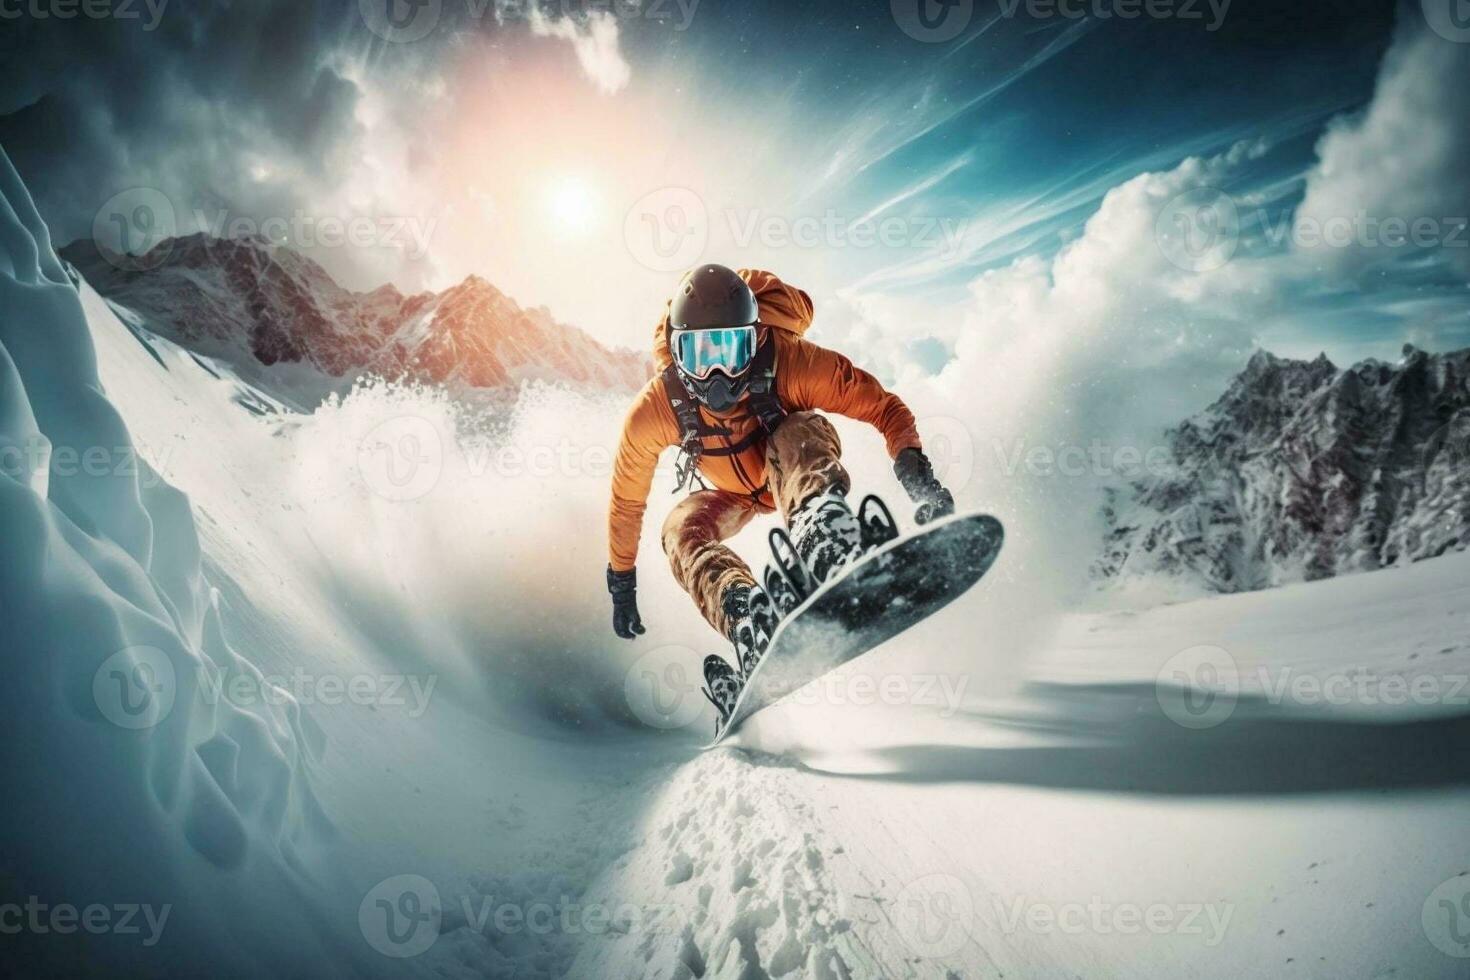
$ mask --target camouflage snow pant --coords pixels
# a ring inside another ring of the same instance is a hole
[[[755,584],[755,578],[747,564],[722,542],[740,532],[756,514],[771,510],[750,495],[712,489],[693,492],[672,509],[662,531],[662,542],[676,581],[692,596],[706,620],[723,635],[729,634],[721,601],[726,589],[736,583]],[[841,446],[836,430],[826,418],[812,411],[789,414],[766,444],[766,474],[770,492],[785,523],[809,498],[835,487],[846,493],[851,481],[840,460]]]

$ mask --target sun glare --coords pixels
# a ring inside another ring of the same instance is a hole
[[[580,234],[589,230],[596,220],[598,208],[597,196],[585,181],[569,177],[553,184],[549,197],[551,214],[559,230],[566,233]]]

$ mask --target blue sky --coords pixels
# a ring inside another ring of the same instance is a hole
[[[1429,29],[1430,0],[1420,3],[1115,0],[950,2],[794,3],[651,0],[642,7],[562,1],[533,7],[472,0],[269,3],[161,5],[155,23],[21,19],[0,40],[0,52],[19,75],[0,103],[0,136],[62,242],[104,228],[144,188],[168,201],[170,229],[253,227],[316,258],[348,286],[444,287],[472,272],[613,342],[639,346],[682,261],[769,266],[814,293],[826,334],[862,348],[886,377],[941,372],[965,337],[1004,317],[976,307],[978,292],[1003,309],[1036,284],[1060,296],[1057,277],[1115,232],[1095,221],[1107,199],[1150,175],[1190,196],[1185,220],[1232,218],[1232,251],[1223,268],[1155,270],[1133,285],[1140,321],[1181,300],[1173,317],[1253,321],[1231,343],[1268,343],[1293,354],[1323,348],[1339,359],[1392,352],[1405,338],[1440,347],[1467,344],[1466,267],[1450,224],[1470,208],[1455,170],[1466,161],[1467,45]],[[1439,224],[1428,248],[1307,247],[1298,212],[1309,197],[1308,217],[1431,218]],[[375,231],[362,246],[328,242],[322,223],[365,218]],[[1414,51],[1395,97],[1374,108],[1395,47]],[[1140,272],[1115,255],[1087,273],[1111,288]],[[1205,161],[1203,177],[1178,172],[1189,158]],[[1341,129],[1329,168],[1323,139]],[[384,27],[390,9],[407,31]],[[1143,208],[1174,207],[1144,194]],[[1133,252],[1172,246],[1139,240]]]

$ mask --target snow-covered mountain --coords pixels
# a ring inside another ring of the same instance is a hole
[[[604,346],[581,329],[557,322],[545,307],[524,308],[485,280],[473,275],[446,291],[405,295],[389,284],[364,294],[343,289],[317,262],[258,236],[222,240],[201,233],[163,241],[141,258],[123,263],[111,263],[89,239],[75,242],[60,251],[103,296],[138,313],[150,328],[201,353],[236,362],[250,357],[266,366],[302,362],[329,376],[350,379],[366,373],[493,389],[527,380],[563,381],[582,387],[632,390],[640,386],[652,370],[647,355]]]
[[[1340,371],[1324,355],[1311,362],[1284,359],[1259,350],[1216,403],[1167,433],[1168,467],[1107,494],[1105,549],[1093,573],[1105,581],[1168,576],[1215,591],[1234,592],[1408,563],[1470,545],[1470,349],[1435,356],[1407,345],[1398,364],[1369,360]]]

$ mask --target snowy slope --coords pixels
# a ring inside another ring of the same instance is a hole
[[[253,663],[237,654],[221,634],[218,598],[201,575],[199,544],[187,499],[139,458],[123,418],[99,387],[93,343],[79,298],[53,252],[45,229],[7,158],[0,160],[0,386],[0,445],[5,461],[0,500],[0,603],[6,683],[0,687],[7,802],[0,823],[6,867],[4,901],[145,909],[157,925],[144,935],[83,930],[70,942],[35,928],[7,938],[7,953],[38,971],[68,972],[101,961],[137,976],[187,971],[205,949],[216,975],[256,975],[311,961],[326,975],[368,971],[373,965],[311,899],[312,879],[330,880],[335,827],[321,807],[313,779],[322,744],[320,733],[289,696],[242,705],[212,695],[228,676],[256,690],[270,690]]]
[[[26,331],[0,318],[0,341],[19,371],[0,386],[0,429],[10,446],[39,430],[56,446],[129,445],[183,498],[153,479],[5,473],[0,598],[6,617],[5,758],[21,807],[5,811],[6,896],[171,906],[155,945],[133,936],[23,936],[7,962],[73,972],[117,965],[132,975],[413,975],[517,977],[1462,976],[1464,960],[1448,956],[1434,889],[1470,868],[1464,829],[1467,733],[1452,678],[1470,672],[1467,556],[1455,553],[1400,569],[1147,610],[1049,618],[1039,556],[1018,536],[981,588],[930,622],[754,720],[731,748],[699,754],[711,720],[691,682],[699,658],[719,645],[653,560],[639,591],[650,635],[630,645],[609,636],[600,533],[619,397],[530,384],[511,409],[463,406],[436,388],[372,383],[301,415],[257,391],[227,366],[162,339],[89,289],[68,286],[12,173],[3,189],[25,226],[0,228],[14,275],[0,281],[2,306],[48,328]],[[158,725],[128,730],[107,722],[91,684],[125,627],[179,665],[174,705]],[[1282,676],[1345,677],[1354,667],[1443,678],[1424,704],[1270,702]],[[192,680],[205,657],[245,683],[209,700]],[[668,493],[654,495],[642,547],[653,558]],[[853,438],[854,467],[882,472]],[[1176,693],[1180,677],[1203,689],[1187,704]],[[736,543],[754,556],[762,525]]]
[[[510,619],[536,592],[521,580],[533,557],[542,570],[594,567],[596,546],[532,555],[528,547],[564,521],[566,479],[534,451],[556,446],[533,416],[519,428],[520,461],[456,454],[454,473],[418,504],[389,478],[397,425],[450,438],[457,422],[446,396],[411,387],[371,386],[308,417],[291,414],[230,371],[153,334],[66,275],[7,160],[0,189],[18,219],[0,225],[3,458],[0,584],[6,796],[1,904],[135,909],[130,932],[7,934],[0,972],[156,976],[562,975],[574,948],[562,931],[486,930],[477,912],[491,900],[556,909],[613,859],[663,748],[629,736],[633,718],[620,693],[624,664],[578,639],[595,634],[592,610],[564,609],[549,633],[538,610]],[[414,926],[403,881],[434,915],[435,956],[403,958],[391,938]],[[578,448],[588,506],[603,484],[593,446]],[[506,497],[520,501],[520,538],[507,535]],[[574,676],[567,662],[604,662]]]
[[[701,963],[711,976],[1340,977],[1460,977],[1466,964],[1430,941],[1447,942],[1434,892],[1444,883],[1455,899],[1469,892],[1470,843],[1464,820],[1470,800],[1470,556],[1456,555],[1389,572],[1129,613],[1068,616],[1044,647],[1029,684],[1013,694],[996,691],[984,671],[935,670],[937,648],[958,646],[977,657],[976,629],[992,617],[986,596],[973,595],[799,704],[768,710],[738,739],[746,747],[703,755],[680,772],[645,825],[644,856],[598,882],[609,894],[674,902],[687,931],[660,944],[629,939],[584,950],[576,975],[682,977]],[[1187,710],[1180,690],[1217,687],[1221,697],[1199,717]],[[937,674],[932,691],[968,690],[959,702],[921,694],[922,682]]]

